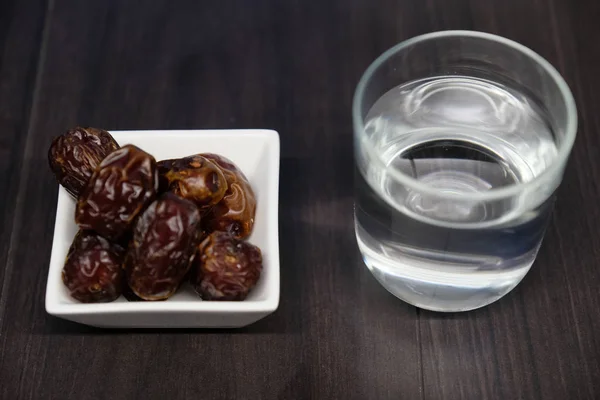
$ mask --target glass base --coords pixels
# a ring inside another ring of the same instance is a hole
[[[501,298],[513,289],[525,276],[533,263],[535,254],[527,264],[521,264],[518,268],[487,270],[471,263],[445,263],[441,261],[435,263],[431,258],[421,257],[387,246],[368,246],[374,244],[364,240],[365,232],[357,225],[358,244],[366,266],[385,289],[398,298],[410,304],[423,309],[441,312],[456,312],[473,310],[487,305]]]

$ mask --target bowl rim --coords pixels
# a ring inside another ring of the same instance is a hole
[[[279,192],[280,144],[278,131],[269,129],[204,129],[200,130],[137,130],[109,131],[117,136],[155,135],[160,136],[168,134],[171,138],[175,135],[217,137],[224,139],[251,135],[266,142],[268,148],[264,156],[270,158],[271,167],[267,172],[266,194],[275,211],[267,214],[267,232],[272,232],[269,237],[268,249],[269,269],[268,279],[265,283],[265,295],[262,299],[239,301],[206,301],[199,298],[197,301],[175,300],[152,302],[147,301],[95,303],[67,303],[59,301],[58,292],[61,282],[60,278],[53,277],[52,274],[59,274],[62,267],[53,261],[56,249],[62,244],[55,240],[64,223],[57,211],[55,219],[52,248],[48,268],[45,299],[45,308],[48,314],[56,316],[116,314],[147,314],[168,312],[216,314],[245,313],[262,313],[275,311],[279,305],[280,289],[279,229],[278,224]],[[65,189],[59,185],[56,208],[58,212],[62,199],[68,196]]]

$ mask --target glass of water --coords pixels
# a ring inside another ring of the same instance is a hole
[[[401,43],[384,53],[367,69],[356,89],[353,106],[355,161],[355,227],[358,244],[366,265],[379,282],[392,294],[417,307],[439,311],[464,311],[484,306],[502,297],[518,284],[533,264],[552,210],[554,194],[559,184],[576,135],[577,121],[574,99],[565,81],[548,62],[528,48],[502,37],[472,31],[447,31],[423,35]]]

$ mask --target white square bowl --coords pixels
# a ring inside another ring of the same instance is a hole
[[[128,302],[123,296],[111,303],[83,304],[71,298],[61,279],[61,273],[68,250],[77,231],[74,221],[75,201],[63,188],[59,189],[56,219],[45,301],[47,313],[55,316],[91,326],[118,328],[162,328],[241,327],[252,323],[274,312],[278,307],[280,291],[278,228],[278,198],[280,150],[278,133],[270,130],[184,130],[180,131],[116,131],[111,133],[120,145],[133,144],[152,154],[157,161],[207,152],[220,154],[230,159],[242,170],[249,180],[257,196],[257,206],[254,230],[248,241],[261,248],[263,255],[263,271],[257,285],[244,301],[202,301],[189,285],[184,284],[173,297],[165,301],[151,302],[140,301]]]

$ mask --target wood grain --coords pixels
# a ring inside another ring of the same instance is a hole
[[[600,399],[600,295],[599,248],[600,161],[593,159],[600,147],[597,67],[600,6],[591,0],[513,0],[484,2],[472,0],[330,0],[326,1],[222,0],[215,2],[183,1],[58,1],[47,3],[9,1],[0,4],[0,194],[1,229],[0,234],[0,306],[0,399],[150,399],[157,398],[255,399]],[[352,130],[350,112],[353,90],[362,72],[375,57],[394,44],[415,35],[439,29],[474,29],[501,34],[533,48],[556,66],[569,82],[579,106],[580,130],[553,219],[535,266],[518,288],[499,302],[475,312],[445,315],[417,310],[386,293],[363,266],[355,243],[352,216]],[[52,318],[44,311],[44,295],[54,222],[57,187],[47,168],[46,153],[51,137],[78,123],[110,129],[271,128],[280,131],[282,151],[280,189],[281,302],[277,313],[242,330],[99,330]]]
[[[25,137],[29,124],[30,109],[33,99],[34,84],[38,67],[38,58],[42,36],[46,6],[45,1],[40,0],[14,1],[13,0],[0,2],[0,267],[0,300],[4,289],[3,281],[7,271],[3,266],[7,263],[14,212],[16,205],[15,201],[19,183],[18,173],[23,163],[22,155],[25,142]],[[2,307],[0,302],[0,325],[2,320]]]
[[[599,239],[597,227],[600,223],[597,204],[599,198],[597,172],[600,166],[592,155],[597,154],[598,134],[597,102],[594,98],[599,82],[591,62],[598,57],[598,51],[590,45],[589,38],[598,34],[597,17],[600,7],[595,5],[556,0],[532,2],[496,2],[492,5],[472,9],[472,22],[465,20],[462,27],[489,31],[517,40],[538,52],[556,66],[571,86],[579,108],[580,126],[577,139],[558,199],[556,210],[536,262],[522,283],[510,294],[491,306],[467,314],[443,315],[420,311],[420,321],[424,383],[424,399],[495,399],[499,398],[564,399],[597,399],[600,395],[600,351],[598,310],[600,306],[600,276],[597,268]],[[527,21],[542,20],[544,29]],[[440,10],[442,15],[450,11],[450,4]],[[444,29],[451,25],[443,23],[439,28]]]
[[[8,288],[6,316],[0,343],[4,395],[25,398],[190,398],[200,395],[204,398],[396,398],[406,392],[409,398],[420,398],[420,376],[416,311],[380,290],[361,263],[355,244],[352,219],[352,173],[350,105],[354,84],[373,56],[397,39],[393,38],[354,63],[351,38],[329,30],[329,19],[340,14],[356,24],[354,36],[363,31],[358,13],[352,16],[340,2],[322,6],[319,2],[295,3],[260,1],[187,2],[176,8],[169,2],[99,2],[59,1],[53,7],[43,70],[31,127],[31,144],[23,156],[30,168],[22,171],[20,192],[27,203],[17,222],[22,227],[15,240],[14,265],[28,266],[13,274]],[[160,331],[140,332],[96,331],[46,316],[43,300],[52,235],[56,186],[46,167],[46,152],[50,137],[77,123],[113,129],[204,128],[266,127],[281,131],[282,150],[280,212],[282,295],[279,310],[272,316],[241,331]]]

